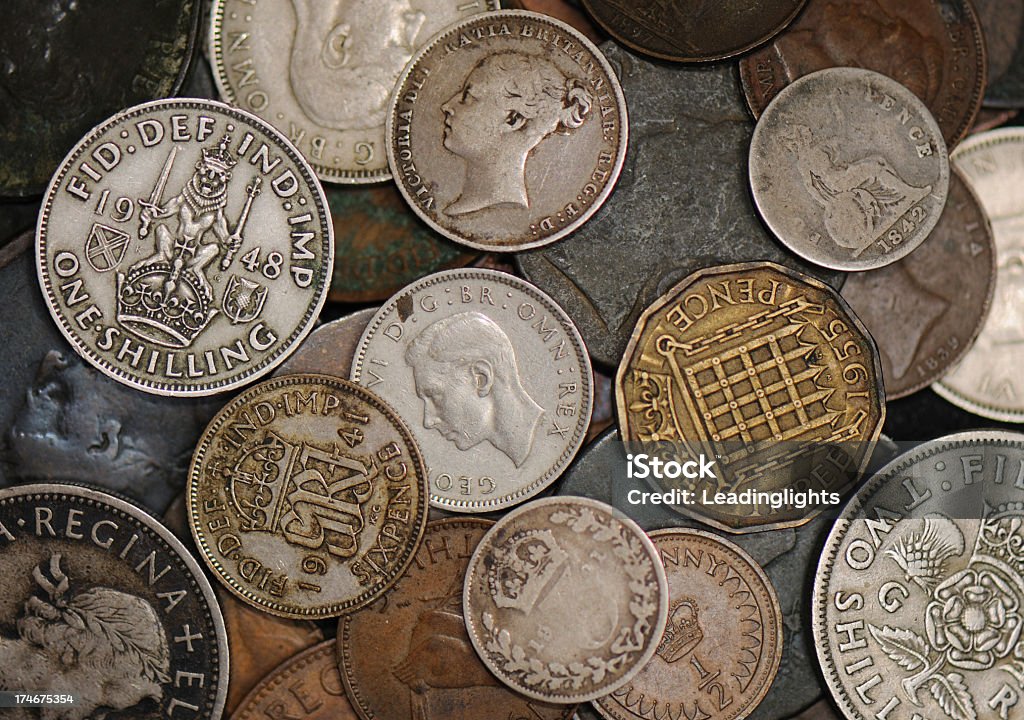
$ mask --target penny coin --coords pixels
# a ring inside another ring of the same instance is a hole
[[[280,363],[311,329],[326,297],[333,252],[332,227],[323,192],[307,163],[286,138],[254,115],[210,100],[162,100],[127,109],[95,128],[72,150],[51,182],[39,219],[36,250],[39,279],[53,317],[76,351],[108,376],[135,388],[158,394],[182,396],[220,393],[253,381]]]
[[[467,568],[463,604],[470,640],[485,664],[506,685],[530,697],[547,702],[568,703],[593,700],[623,687],[654,655],[666,626],[669,594],[665,572],[653,543],[635,523],[603,503],[582,498],[555,497],[537,500],[507,513],[480,541]]]
[[[664,295],[641,316],[616,377],[616,402],[622,436],[627,443],[677,462],[700,455],[717,460],[711,476],[655,480],[659,486],[684,488],[694,493],[697,502],[679,510],[724,531],[743,532],[797,525],[807,521],[821,506],[838,503],[838,497],[801,508],[785,501],[773,509],[769,493],[795,489],[840,495],[854,484],[869,461],[871,448],[879,435],[885,412],[880,367],[875,343],[842,298],[828,286],[771,262],[720,266],[692,274]],[[763,492],[747,501],[740,499],[744,490]],[[722,492],[725,503],[714,500]]]
[[[1019,111],[1015,109],[1001,110],[995,109],[983,108],[979,112],[974,125],[971,130],[972,135],[982,132],[993,129],[1006,124],[1018,116]]]
[[[379,309],[375,307],[363,309],[317,327],[285,362],[275,370],[274,376],[289,374],[323,374],[345,379],[349,378],[353,360],[360,339],[367,326]]]
[[[579,30],[548,16],[516,9],[478,15],[455,24],[435,36],[407,65],[393,94],[386,127],[388,161],[400,190],[416,214],[443,236],[477,249],[493,251],[521,250],[551,243],[576,230],[604,203],[615,185],[625,157],[628,129],[626,106],[617,77],[599,50]]]
[[[1024,563],[1021,552],[1024,517],[1020,479],[1024,463],[1024,434],[995,431],[977,431],[945,436],[919,446],[891,462],[857,491],[833,528],[819,562],[814,589],[813,633],[823,674],[842,713],[850,720],[882,714],[892,720],[924,716],[939,718],[996,718],[1011,707],[1018,695],[1020,610],[1024,597]]]
[[[951,174],[949,195],[939,221],[929,238],[920,248],[897,262],[876,270],[851,274],[841,293],[878,343],[887,400],[899,398],[920,390],[941,377],[969,350],[986,319],[994,290],[996,273],[995,245],[988,217],[974,194],[955,169]]]
[[[215,0],[211,13],[210,56],[218,88],[224,100],[256,114],[288,134],[324,182],[365,183],[390,180],[384,128],[389,98],[403,68],[428,39],[449,25],[476,14],[499,7],[498,0],[398,0],[386,3],[375,0],[301,0],[256,3],[249,0]]]
[[[750,178],[755,204],[774,234],[795,253],[817,264],[843,270],[870,270],[896,261],[919,246],[938,222],[948,191],[949,167],[945,144],[930,111],[903,85],[881,74],[856,68],[832,68],[805,75],[784,88],[766,109],[755,127],[750,148]]]
[[[878,72],[898,81],[926,104],[938,123],[947,146],[951,148],[967,135],[981,104],[987,78],[985,42],[981,23],[970,0],[813,0],[787,30],[766,46],[739,61],[742,83],[749,107],[757,118],[784,87],[800,77],[825,68],[850,66]]]
[[[589,426],[593,403],[593,376],[586,349],[570,319],[551,299],[525,281],[494,270],[466,269],[433,274],[407,287],[385,304],[366,328],[354,359],[351,378],[382,396],[410,424],[429,471],[430,503],[438,508],[460,512],[489,512],[507,508],[540,493],[558,477],[581,446]]]
[[[42,484],[0,490],[0,571],[4,579],[4,592],[0,602],[0,622],[5,627],[0,643],[0,687],[14,691],[74,696],[74,705],[44,712],[45,717],[93,718],[113,714],[149,720],[161,718],[219,718],[223,710],[228,681],[228,647],[221,614],[208,580],[182,543],[148,513],[112,495],[82,487]]]
[[[1018,109],[1024,106],[1024,66],[1020,65],[1024,57],[1024,6],[1014,0],[972,0],[984,30],[989,61],[988,84],[985,94],[984,102],[987,107]]]
[[[176,94],[184,82],[195,45],[202,4],[200,0],[170,0],[158,3],[123,3],[116,0],[92,0],[88,2],[40,2],[36,0],[4,0],[4,22],[0,28],[0,65],[3,69],[0,98],[0,196],[39,196],[67,152],[96,124],[125,107]]]
[[[618,41],[638,52],[661,59],[679,62],[699,62],[725,59],[743,53],[775,36],[795,18],[807,0],[764,0],[754,3],[737,0],[687,0],[683,2],[664,2],[660,0],[583,0],[584,7],[604,29]]]
[[[403,421],[376,395],[350,382],[322,375],[291,375],[262,382],[234,399],[212,420],[196,449],[188,482],[188,511],[192,534],[208,567],[238,597],[261,610],[284,617],[319,618],[335,616],[365,606],[386,592],[411,562],[426,524],[426,475],[418,449]]]
[[[611,720],[643,720],[686,712],[711,720],[740,720],[747,717],[769,690],[780,664],[783,638],[783,619],[775,589],[759,565],[739,547],[721,537],[701,530],[669,529],[652,532],[650,536],[666,570],[670,605],[668,620],[654,658],[637,673],[629,683],[592,703],[603,716]]]
[[[406,720],[410,718],[443,718],[447,720],[506,720],[510,718],[528,718],[538,720],[568,720],[575,709],[571,706],[555,706],[529,699],[509,690],[484,665],[471,645],[463,616],[463,585],[468,564],[475,548],[493,523],[473,517],[433,521],[429,524],[413,564],[388,595],[367,608],[341,619],[338,631],[337,656],[346,690],[363,720]]]
[[[305,650],[286,661],[275,669],[252,690],[231,716],[232,720],[251,720],[277,717],[281,718],[300,717],[304,720],[359,720],[345,694],[335,657],[335,641],[331,639]]]
[[[952,156],[953,162],[971,186],[991,221],[995,240],[997,273],[991,310],[973,346],[956,367],[931,386],[936,393],[965,410],[989,418],[1010,422],[1024,422],[1024,386],[1020,380],[1018,347],[1024,340],[1024,307],[1020,300],[1024,287],[1024,237],[1020,217],[1024,209],[1024,200],[1017,191],[1024,179],[1024,129],[1008,128],[979,134],[967,139]]]

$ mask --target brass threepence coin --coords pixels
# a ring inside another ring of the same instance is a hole
[[[783,618],[774,587],[759,565],[744,551],[732,543],[709,532],[687,529],[665,529],[649,534],[665,568],[669,591],[669,617],[655,656],[628,684],[592,703],[609,720],[649,720],[684,716],[716,720],[740,720],[747,717],[767,694],[780,665],[783,638]]]
[[[974,345],[955,368],[932,386],[939,395],[962,408],[985,417],[1010,422],[1024,422],[1024,386],[1020,371],[1021,349],[1024,345],[1024,199],[1019,191],[1024,183],[1024,129],[1006,128],[973,136],[961,144],[953,156],[953,162],[970,184],[991,221],[995,239],[997,272],[994,297],[989,315]]]
[[[627,683],[653,657],[666,625],[669,595],[665,572],[653,543],[635,523],[604,503],[584,498],[554,497],[537,500],[509,512],[481,539],[468,566],[462,604],[471,641],[486,665],[503,683],[530,697],[553,703],[585,702],[610,693]]]
[[[823,675],[846,718],[880,717],[895,720],[928,717],[944,720],[990,720],[1012,716],[1023,689],[1021,631],[1024,600],[1024,434],[979,430],[942,437],[919,446],[888,464],[857,491],[832,530],[818,565],[814,591],[813,633]]]
[[[346,379],[350,376],[353,360],[360,340],[367,326],[379,310],[378,306],[360,310],[317,327],[285,362],[275,370],[274,376],[289,374],[323,374]]]
[[[986,52],[982,26],[970,0],[813,0],[792,24],[770,44],[739,61],[744,92],[753,114],[758,117],[785,86],[804,75],[826,68],[851,66],[879,72],[901,83],[926,104],[937,121],[949,149],[966,136],[981,105],[986,85]]]
[[[827,285],[770,262],[713,267],[690,275],[642,314],[616,377],[616,398],[623,441],[669,460],[694,460],[700,455],[716,460],[711,477],[667,477],[654,481],[665,489],[678,488],[694,493],[695,502],[678,506],[680,510],[722,530],[741,532],[802,524],[823,506],[839,502],[827,493],[841,494],[851,487],[867,464],[884,419],[884,393],[876,344],[839,295]],[[817,503],[775,502],[772,493],[815,491]],[[745,490],[754,497],[743,500]]]
[[[404,422],[376,395],[346,381],[321,375],[290,375],[260,383],[232,401],[211,421],[196,450],[188,482],[188,512],[192,533],[207,565],[230,590],[253,606],[284,617],[317,618],[336,616],[368,604],[388,590],[411,562],[426,524],[426,473],[418,450]]]
[[[474,550],[493,522],[472,518],[431,521],[413,563],[387,596],[361,611],[341,618],[338,631],[337,655],[346,689],[362,720],[406,720],[412,719],[465,720],[568,720],[573,715],[574,706],[555,706],[529,699],[509,690],[486,668],[470,643],[463,614],[463,588],[466,570]]]
[[[0,490],[0,571],[5,583],[0,605],[0,687],[10,693],[39,693],[55,698],[39,715],[25,708],[4,709],[5,719],[130,717],[145,720],[164,718],[211,720],[221,717],[228,685],[228,647],[221,614],[208,580],[185,546],[155,519],[137,507],[108,494],[76,486],[43,484]]]
[[[218,88],[224,99],[262,117],[292,138],[322,180],[346,183],[366,183],[391,179],[385,148],[384,127],[389,98],[402,71],[417,50],[444,27],[482,11],[498,9],[498,0],[388,0],[298,0],[256,3],[251,0],[215,0],[211,14],[210,56]]]
[[[583,5],[604,29],[618,41],[635,50],[660,59],[681,62],[697,62],[723,59],[737,55],[765,42],[785,28],[796,16],[807,0],[761,0],[754,2],[739,0],[689,0],[669,2],[662,0],[583,0]]]
[[[204,395],[233,389],[270,372],[310,330],[326,298],[333,257],[332,227],[323,192],[306,161],[285,137],[252,114],[209,100],[162,100],[127,109],[95,128],[72,150],[51,182],[39,219],[36,251],[39,279],[54,319],[77,352],[108,376],[135,388],[164,395]]]
[[[593,405],[593,375],[584,344],[569,317],[549,298],[527,282],[505,273],[481,268],[440,272],[410,285],[385,304],[366,328],[353,361],[352,379],[377,393],[409,421],[428,468],[431,505],[456,512],[487,512],[508,508],[540,493],[560,475],[581,445],[588,429]]]
[[[625,157],[628,128],[625,102],[616,75],[600,51],[581,33],[562,22],[536,13],[508,10],[474,16],[437,34],[408,64],[396,88],[387,117],[386,141],[389,162],[399,188],[415,212],[442,235],[475,248],[493,251],[521,250],[554,242],[581,226],[601,205],[612,191]]]
[[[855,271],[881,267],[902,258],[921,244],[939,220],[948,192],[949,166],[947,151],[938,126],[925,105],[904,86],[882,74],[856,68],[830,68],[803,76],[782,90],[765,110],[754,129],[750,150],[749,173],[755,204],[774,234],[795,253],[825,267]]]
[[[887,400],[899,398],[926,387],[947,372],[971,347],[987,317],[995,286],[996,272],[995,242],[988,216],[958,171],[951,172],[949,196],[939,221],[929,238],[918,250],[883,268],[850,275],[842,290],[842,294],[878,344]]]

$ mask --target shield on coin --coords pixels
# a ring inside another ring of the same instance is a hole
[[[222,308],[225,314],[232,319],[232,324],[247,323],[256,319],[262,311],[268,292],[267,288],[246,278],[232,275],[225,290],[222,302]]]
[[[99,223],[94,223],[85,244],[85,255],[92,268],[98,272],[107,272],[118,266],[125,254],[130,236],[126,232]]]

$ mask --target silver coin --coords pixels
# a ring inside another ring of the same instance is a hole
[[[1021,608],[1024,601],[1024,491],[1024,434],[996,431],[974,431],[945,436],[919,446],[886,465],[861,488],[844,509],[828,539],[818,565],[814,590],[813,633],[824,677],[840,709],[849,718],[879,717],[897,720],[925,717],[959,720],[1002,717],[1017,702],[1021,689]]]
[[[762,217],[781,242],[802,257],[825,267],[855,271],[881,267],[902,258],[923,242],[938,221],[946,200],[949,178],[947,150],[940,128],[925,105],[908,88],[881,74],[857,68],[830,68],[805,75],[778,93],[756,124],[750,148],[749,173],[754,199]]]
[[[187,99],[156,101],[125,110],[95,128],[69,153],[51,182],[37,226],[37,273],[52,315],[76,351],[108,376],[140,390],[167,395],[204,395],[230,390],[264,375],[281,362],[311,329],[327,295],[333,259],[333,228],[322,189],[305,160],[284,136],[251,114],[214,101]]]
[[[1024,422],[1024,385],[1020,372],[1020,351],[1024,338],[1024,226],[1021,217],[1024,212],[1024,198],[1019,190],[1024,184],[1024,128],[1006,128],[971,136],[960,144],[951,156],[952,161],[971,186],[991,221],[995,243],[997,269],[994,295],[989,313],[974,344],[955,367],[932,386],[936,393],[965,410],[985,417],[1008,422]]]
[[[257,114],[289,136],[324,182],[367,183],[391,179],[385,147],[385,114],[393,88],[407,62],[427,40],[447,26],[472,15],[499,8],[499,0],[298,0],[256,3],[252,0],[215,0],[211,13],[209,53],[218,89],[225,100]]]
[[[404,288],[380,309],[362,336],[353,365],[351,379],[376,392],[409,422],[428,469],[431,505],[458,512],[489,512],[513,506],[541,492],[560,475],[585,439],[593,406],[593,376],[585,346],[571,320],[550,298],[525,281],[495,270],[465,269],[436,273]]]

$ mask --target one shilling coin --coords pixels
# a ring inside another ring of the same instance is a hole
[[[236,596],[260,609],[285,617],[316,618],[335,616],[362,607],[383,594],[411,562],[427,522],[426,475],[418,449],[403,421],[376,395],[347,381],[321,375],[292,375],[266,381],[246,391],[224,408],[211,422],[196,449],[188,481],[188,513],[193,536],[208,567]]]
[[[541,246],[558,240],[582,225],[609,197],[625,158],[628,127],[625,102],[616,76],[604,56],[584,35],[562,22],[538,13],[508,10],[478,15],[452,26],[435,36],[408,64],[393,95],[386,130],[388,160],[400,190],[416,213],[437,231],[451,239],[482,250],[511,251]]]
[[[384,136],[385,116],[393,88],[407,62],[426,41],[447,26],[480,12],[498,9],[498,0],[387,0],[293,0],[289,2],[258,2],[251,0],[216,0],[211,13],[210,56],[218,89],[224,99],[262,117],[293,139],[323,181],[366,184],[390,179]]]
[[[253,115],[211,100],[161,100],[125,110],[94,129],[71,151],[52,180],[40,214],[36,242],[38,276],[52,316],[76,351],[108,376],[140,390],[165,395],[204,395],[230,390],[258,378],[280,363],[311,329],[326,298],[333,261],[333,231],[323,192],[306,161],[284,136]]]
[[[938,221],[946,199],[949,180],[948,156],[940,129],[926,106],[903,85],[881,74],[856,68],[832,68],[805,75],[784,88],[764,111],[755,128],[750,146],[749,171],[754,200],[767,225],[784,244],[800,256],[825,267],[854,271],[882,267],[906,255],[923,242]]]
[[[5,583],[0,605],[0,688],[9,691],[74,697],[70,704],[51,705],[38,716],[19,708],[3,710],[4,717],[90,718],[116,716],[155,720],[162,718],[214,720],[222,715],[228,683],[228,645],[221,614],[210,583],[185,546],[155,519],[132,504],[105,493],[76,486],[40,484],[0,490],[0,571]]]
[[[505,515],[481,540],[470,561],[465,583],[463,604],[470,640],[488,668],[503,682],[523,694],[547,702],[566,703],[591,701],[624,686],[654,656],[666,625],[669,602],[667,579],[656,549],[645,533],[633,522],[604,503],[583,498],[557,497],[534,501]]]
[[[549,297],[526,282],[506,273],[481,268],[440,272],[413,283],[387,302],[365,329],[353,364],[352,379],[377,393],[408,420],[428,467],[431,505],[456,512],[489,512],[510,507],[538,494],[560,475],[585,439],[593,406],[593,375],[585,347],[572,321]]]

